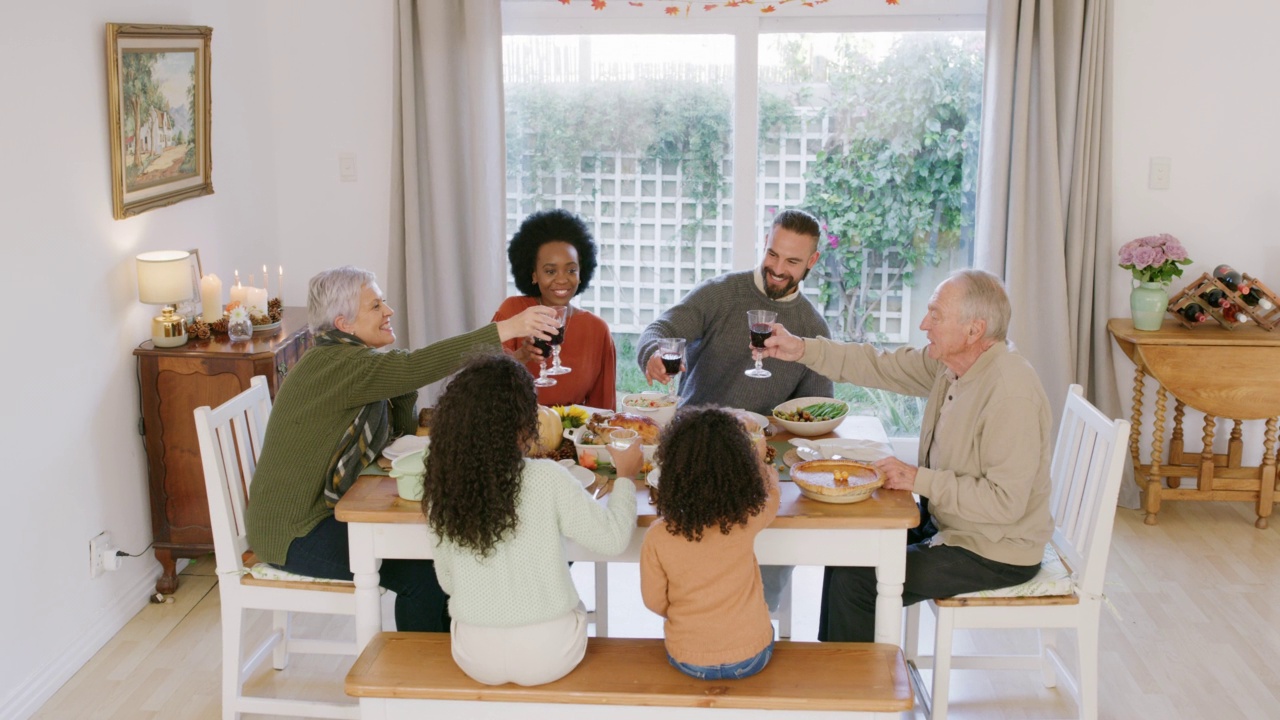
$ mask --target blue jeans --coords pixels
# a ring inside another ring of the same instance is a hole
[[[749,677],[758,673],[765,668],[771,658],[774,644],[771,640],[769,645],[758,654],[750,658],[739,662],[709,666],[704,666],[682,663],[676,660],[668,654],[669,663],[674,667],[687,675],[704,680],[739,679]]]
[[[379,585],[396,593],[395,618],[397,631],[449,632],[448,597],[438,583],[432,560],[393,560],[382,561]],[[287,552],[286,562],[278,567],[289,572],[319,578],[352,580],[347,525],[330,516],[320,522],[311,532],[292,541]]]

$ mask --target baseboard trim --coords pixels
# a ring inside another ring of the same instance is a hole
[[[26,720],[33,715],[103,647],[118,632],[147,605],[155,591],[155,585],[162,569],[156,563],[154,570],[145,574],[113,603],[107,607],[88,625],[88,629],[59,655],[21,683],[19,691],[8,697],[0,707],[0,720]]]

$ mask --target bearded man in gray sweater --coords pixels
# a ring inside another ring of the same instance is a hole
[[[637,362],[650,382],[670,382],[658,352],[660,338],[677,337],[686,338],[685,372],[679,384],[680,405],[714,404],[749,410],[769,417],[775,405],[793,398],[812,396],[832,397],[833,381],[803,366],[766,358],[763,365],[773,376],[761,380],[744,375],[744,371],[753,366],[747,312],[751,310],[769,310],[777,313],[777,322],[805,336],[831,337],[828,325],[816,307],[799,292],[799,285],[819,259],[820,224],[811,214],[790,208],[778,214],[773,222],[761,265],[755,269],[724,274],[700,283],[681,302],[666,311],[643,331],[638,342]]]
[[[650,382],[670,382],[658,352],[660,338],[686,338],[685,371],[679,386],[680,405],[714,404],[749,410],[769,417],[775,406],[791,398],[814,396],[833,397],[833,381],[799,364],[766,359],[763,366],[773,374],[764,380],[746,376],[743,371],[753,366],[747,311],[767,309],[776,313],[776,321],[807,336],[830,337],[830,329],[818,309],[799,292],[799,285],[819,259],[820,226],[816,218],[804,211],[789,209],[778,214],[773,221],[761,265],[753,270],[732,272],[703,282],[646,328],[639,339],[637,360]],[[771,612],[777,609],[782,592],[790,581],[792,566],[761,566],[765,598]]]

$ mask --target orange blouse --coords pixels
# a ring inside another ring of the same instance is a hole
[[[555,376],[557,385],[536,388],[540,404],[547,406],[577,404],[611,410],[616,409],[616,350],[606,322],[593,313],[570,306],[564,340],[561,346],[561,364],[572,369],[571,373]],[[512,296],[505,299],[493,317],[494,322],[505,320],[540,302],[538,297]],[[515,354],[525,338],[515,338],[503,344],[508,353]],[[525,366],[537,378],[541,364],[531,361]]]

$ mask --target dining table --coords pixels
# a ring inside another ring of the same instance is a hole
[[[902,592],[905,575],[907,531],[919,524],[919,512],[913,495],[907,491],[879,488],[865,501],[843,504],[818,501],[802,496],[794,482],[781,482],[779,512],[771,524],[756,537],[755,552],[760,565],[866,566],[875,568],[878,588],[874,640],[901,645]],[[364,473],[342,497],[335,508],[336,518],[348,525],[350,565],[355,578],[357,647],[362,650],[383,627],[378,571],[383,559],[432,559],[436,539],[427,526],[419,502],[400,498],[394,478],[384,475]],[[656,515],[645,484],[637,481],[637,523],[627,548],[619,555],[602,555],[566,540],[567,560],[600,563],[638,563],[644,534]],[[832,433],[808,439],[843,438],[888,442],[883,426],[876,417],[849,415]],[[599,621],[607,615],[607,583],[596,582],[597,635],[607,635],[607,625]],[[793,436],[782,430],[771,435],[770,441],[787,441]]]

